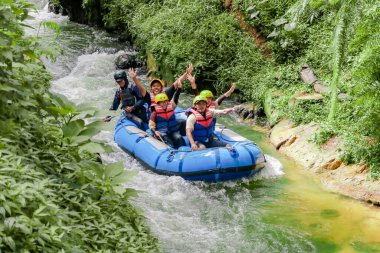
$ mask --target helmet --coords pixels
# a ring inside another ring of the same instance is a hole
[[[209,90],[204,90],[202,91],[201,91],[200,95],[206,97],[207,98],[211,98],[209,97],[213,98],[214,97],[213,93]]]
[[[193,104],[197,104],[198,102],[202,101],[206,102],[207,100],[207,98],[205,96],[200,95],[196,96],[193,100]]]
[[[117,70],[114,74],[114,78],[116,82],[118,82],[122,80],[127,80],[127,75],[125,71],[123,70]]]
[[[169,100],[167,95],[164,93],[159,93],[161,94],[157,94],[155,97],[155,102],[158,103],[163,101],[167,101]]]
[[[150,83],[150,87],[152,87],[153,83],[157,82],[160,83],[161,87],[164,87],[164,82],[160,79],[153,79]]]

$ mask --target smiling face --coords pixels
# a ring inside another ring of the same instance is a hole
[[[168,100],[164,100],[166,101],[162,101],[158,102],[159,107],[160,105],[165,111],[167,108],[168,104]]]
[[[210,105],[212,101],[212,97],[207,97],[207,105]]]
[[[204,100],[197,102],[195,105],[196,110],[199,112],[204,112],[206,109],[206,105],[207,107],[206,101],[202,101]]]
[[[163,90],[161,83],[157,81],[155,83],[154,81],[151,85],[151,92],[152,92],[156,95],[162,92],[162,88]]]

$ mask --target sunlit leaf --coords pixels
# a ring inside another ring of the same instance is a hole
[[[79,120],[70,121],[66,126],[65,124],[62,128],[63,136],[66,137],[70,137],[77,136],[83,129],[85,124],[83,120],[81,119],[77,119]]]
[[[277,37],[279,35],[280,31],[278,31],[275,29],[266,37],[268,38]]]
[[[276,26],[279,26],[283,24],[287,23],[287,20],[283,18],[279,18],[281,19],[274,20],[276,21],[272,23]]]
[[[246,10],[248,12],[254,9],[254,5],[250,5]]]
[[[253,19],[257,17],[259,15],[260,11],[257,11],[253,13],[250,15],[251,20],[252,19]]]
[[[126,171],[124,170],[121,174],[116,176],[112,178],[112,184],[116,185],[118,184],[125,183],[129,181],[130,181],[133,176],[137,175],[137,171]]]
[[[124,164],[121,162],[115,162],[117,163],[113,163],[105,165],[104,164],[105,174],[107,178],[114,177],[114,176],[119,174],[123,172],[124,170]]]
[[[291,31],[295,29],[296,25],[294,22],[292,22],[284,25],[284,29],[287,31]]]
[[[108,147],[110,146],[106,146],[103,144],[97,143],[91,142],[93,143],[87,143],[80,147],[80,150],[81,152],[86,151],[92,153],[108,153],[112,152],[112,148]]]

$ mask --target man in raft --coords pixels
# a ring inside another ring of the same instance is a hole
[[[204,148],[219,147],[230,147],[231,145],[225,142],[213,138],[214,124],[215,124],[213,118],[218,115],[224,115],[229,113],[233,111],[233,108],[229,108],[222,110],[216,110],[207,108],[207,98],[199,95],[194,98],[193,102],[194,106],[188,113],[188,117],[186,123],[186,135],[191,145],[191,151],[206,149]]]
[[[181,83],[186,79],[187,75],[191,73],[193,69],[192,64],[190,64],[186,70],[186,72],[177,79],[170,87],[165,90],[164,89],[164,83],[162,80],[158,79],[153,79],[150,83],[150,92],[148,92],[141,82],[137,79],[137,75],[135,70],[131,69],[129,69],[129,74],[132,79],[136,84],[145,100],[148,104],[150,109],[150,106],[155,105],[155,96],[158,94],[165,93],[170,101],[173,97],[176,92],[179,97],[179,93],[181,92]]]
[[[144,106],[145,101],[144,101],[139,89],[135,84],[128,82],[127,75],[124,70],[117,70],[114,74],[114,78],[116,82],[119,85],[119,89],[115,93],[114,99],[112,104],[109,110],[117,110],[121,103],[121,109],[124,110],[125,116],[127,118],[136,124],[140,129],[145,130],[144,123],[147,123],[146,110]]]

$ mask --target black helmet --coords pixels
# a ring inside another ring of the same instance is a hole
[[[114,78],[116,82],[118,82],[122,80],[125,80],[127,83],[127,75],[125,71],[123,70],[117,70],[114,74]]]

